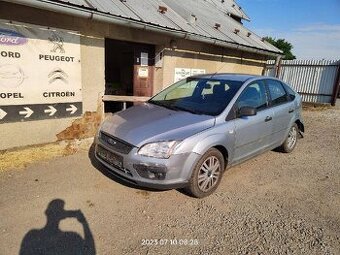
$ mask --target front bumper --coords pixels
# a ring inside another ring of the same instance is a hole
[[[138,148],[134,147],[129,153],[125,154],[114,150],[112,146],[99,138],[96,138],[95,143],[95,157],[100,162],[108,169],[111,174],[131,184],[150,188],[161,189],[169,189],[185,187],[190,179],[193,167],[195,166],[201,155],[192,152],[192,153],[177,154],[173,155],[168,159],[160,159],[143,156],[137,154]],[[149,175],[154,175],[149,171],[152,171],[161,176],[160,179],[151,179]],[[108,159],[105,155],[105,151],[111,153],[114,155],[113,159]]]

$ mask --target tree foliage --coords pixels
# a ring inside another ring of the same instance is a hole
[[[296,56],[292,54],[293,45],[284,39],[277,39],[270,37],[265,37],[264,39],[271,44],[279,49],[283,51],[284,56],[283,59],[286,60],[292,60],[296,59]]]

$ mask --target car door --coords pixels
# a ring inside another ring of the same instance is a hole
[[[286,137],[288,131],[293,120],[292,119],[294,116],[293,111],[294,113],[294,102],[290,100],[288,95],[285,90],[281,82],[277,80],[269,79],[266,82],[270,99],[270,106],[273,111],[273,125],[272,136],[270,139],[270,144],[279,146],[283,142]]]
[[[235,131],[235,139],[234,162],[236,163],[246,159],[264,150],[268,147],[269,138],[272,130],[272,124],[273,112],[268,106],[268,97],[266,88],[263,80],[258,80],[248,85],[241,94],[235,105],[237,113],[241,107],[247,106],[257,108],[257,114],[253,116],[241,117],[237,117],[234,119]]]

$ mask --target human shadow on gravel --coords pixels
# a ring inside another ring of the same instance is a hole
[[[65,202],[60,199],[55,199],[50,202],[45,212],[47,218],[47,222],[44,228],[40,229],[32,229],[26,234],[21,244],[19,255],[55,255],[59,254],[68,255],[95,255],[96,253],[94,240],[87,221],[81,210],[65,210],[64,208]],[[84,240],[78,233],[70,231],[66,232],[59,230],[59,222],[67,218],[76,218],[83,228],[84,234]]]
[[[167,191],[165,190],[160,190],[149,188],[139,186],[127,180],[122,179],[116,176],[116,174],[112,172],[100,162],[96,159],[95,154],[95,144],[93,143],[90,148],[88,152],[88,156],[90,160],[93,167],[108,178],[120,184],[128,187],[131,188],[145,191],[160,192]]]

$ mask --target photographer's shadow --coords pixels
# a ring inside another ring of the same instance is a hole
[[[86,219],[80,210],[70,211],[64,209],[65,202],[60,199],[56,199],[50,202],[45,212],[47,218],[47,222],[44,228],[40,229],[32,229],[26,234],[22,242],[19,254],[22,255],[38,255],[42,254],[47,255],[56,255],[58,254],[69,255],[83,254],[92,255],[96,254],[95,249],[95,245],[93,237]],[[82,224],[84,233],[84,240],[77,232],[64,232],[59,229],[59,225],[60,221],[67,218],[75,218]]]

